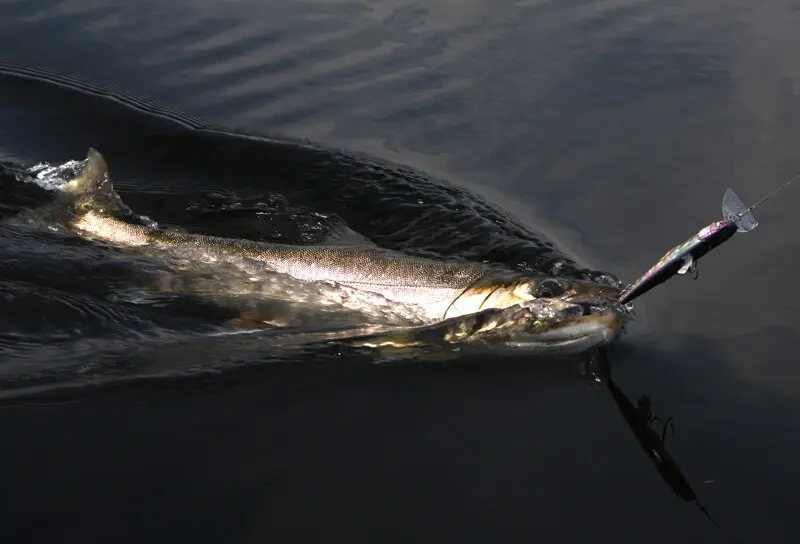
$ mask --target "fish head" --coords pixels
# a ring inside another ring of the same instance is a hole
[[[602,305],[618,300],[621,291],[616,287],[606,284],[589,281],[563,277],[534,277],[520,280],[525,284],[525,288],[534,299],[553,299],[575,303],[594,303]]]
[[[522,327],[509,336],[505,343],[507,346],[528,351],[562,353],[583,352],[613,342],[619,337],[631,311],[619,302],[620,289],[607,284],[564,277],[537,277],[527,279],[532,297],[531,301],[520,305],[523,311],[527,309],[539,316],[532,326]]]
[[[473,342],[478,340],[495,348],[503,345],[525,351],[548,352],[567,352],[584,351],[613,342],[620,334],[630,312],[619,300],[620,290],[612,285],[563,277],[544,277],[526,276],[482,281],[464,292],[454,303],[448,317],[452,325],[445,339],[449,342]]]
[[[498,309],[539,300],[571,302],[575,304],[602,305],[618,300],[620,292],[617,288],[605,284],[563,277],[510,276],[484,278],[463,291],[449,306],[443,318],[448,318],[471,314],[488,309]]]
[[[621,307],[566,303],[562,301],[553,301],[546,316],[533,321],[520,319],[518,328],[512,329],[502,343],[505,347],[524,352],[549,355],[565,355],[583,353],[614,342],[621,334],[628,315],[627,311]],[[557,308],[562,304],[566,306],[562,309]]]

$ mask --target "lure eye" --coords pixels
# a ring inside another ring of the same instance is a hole
[[[535,287],[533,295],[538,298],[551,298],[559,296],[565,293],[565,288],[558,280],[548,279],[543,281]]]

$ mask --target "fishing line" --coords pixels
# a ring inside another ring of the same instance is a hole
[[[742,212],[735,215],[735,219],[739,219],[748,213],[752,211],[765,202],[774,196],[788,187],[792,183],[798,179],[800,179],[800,172],[788,179],[783,185],[782,185],[753,204]]]
[[[694,501],[699,509],[720,531],[728,540],[732,544],[734,543],[733,539],[720,525],[711,515],[707,509],[696,497]]]

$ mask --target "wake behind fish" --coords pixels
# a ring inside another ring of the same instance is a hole
[[[508,330],[521,326],[532,328],[574,320],[581,305],[566,305],[553,314],[538,306],[482,309],[478,303],[469,314],[431,323],[431,312],[455,310],[445,299],[436,303],[423,297],[388,301],[384,295],[331,280],[308,282],[263,267],[254,259],[237,255],[208,259],[182,247],[150,248],[145,252],[82,238],[36,209],[48,206],[87,163],[83,159],[51,164],[38,159],[33,165],[1,163],[0,236],[5,238],[0,254],[7,313],[0,339],[0,391],[5,394],[119,380],[224,372],[229,369],[311,359],[338,361],[364,353],[371,362],[457,356],[471,350],[499,354],[495,340],[508,343]],[[198,234],[278,244],[336,247],[378,245],[421,258],[455,259],[468,268],[490,263],[505,274],[559,275],[601,284],[603,289],[619,284],[602,272],[580,269],[548,242],[504,214],[466,192],[405,167],[304,142],[293,142],[230,131],[123,95],[96,85],[3,65],[3,80],[49,96],[70,111],[69,104],[81,104],[87,131],[78,139],[101,142],[122,165],[114,172],[123,195],[133,208],[124,220],[141,227],[189,239]],[[470,301],[499,300],[491,283],[480,287]],[[127,119],[125,137],[95,127],[117,126],[116,117]],[[548,341],[522,343],[522,350],[552,348]],[[598,326],[617,328],[613,320]],[[488,339],[463,343],[472,336]],[[550,288],[538,280],[530,286]],[[457,297],[461,286],[449,288]]]

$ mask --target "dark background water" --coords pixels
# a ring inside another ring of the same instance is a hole
[[[19,65],[41,66],[143,94],[192,114],[255,131],[303,138],[408,165],[475,192],[534,231],[543,232],[583,265],[632,280],[670,247],[718,217],[721,195],[729,185],[750,202],[800,169],[796,147],[800,130],[798,6],[786,0],[758,2],[505,2],[473,1],[92,3],[76,2],[0,2],[0,52]],[[2,489],[1,535],[4,541],[169,541],[180,538],[238,542],[319,540],[338,537],[354,540],[562,541],[709,542],[723,538],[690,504],[677,500],[642,454],[608,394],[572,376],[519,363],[375,368],[327,365],[303,358],[303,368],[262,377],[143,388],[45,406],[0,409]],[[792,189],[759,210],[760,228],[734,240],[701,262],[699,281],[675,280],[647,295],[637,306],[640,318],[614,354],[614,378],[627,393],[651,395],[656,413],[675,416],[678,435],[667,444],[703,501],[737,541],[790,541],[795,539],[800,376],[796,362],[796,194]],[[147,121],[56,92],[1,79],[0,159],[22,163],[76,159],[98,138],[131,182],[164,172],[158,194],[200,188],[176,166],[191,158],[174,139],[168,152],[153,144]],[[79,347],[39,349],[40,364],[87,355],[120,309],[109,303]],[[60,241],[63,283],[91,292],[93,268],[72,262]],[[371,225],[373,237],[444,251],[423,226],[399,241],[391,225]],[[281,152],[279,179],[307,160],[303,153]],[[338,201],[358,231],[357,195]],[[33,246],[22,236],[4,240],[5,253]],[[45,294],[31,294],[30,315],[43,315]],[[4,321],[24,320],[20,307],[5,307]],[[216,190],[235,185],[234,174],[214,181]],[[131,358],[131,336],[115,348]],[[160,360],[187,354],[173,346]],[[214,140],[203,151],[230,149]],[[259,148],[243,153],[243,160],[259,156]],[[159,150],[176,159],[154,160]]]

